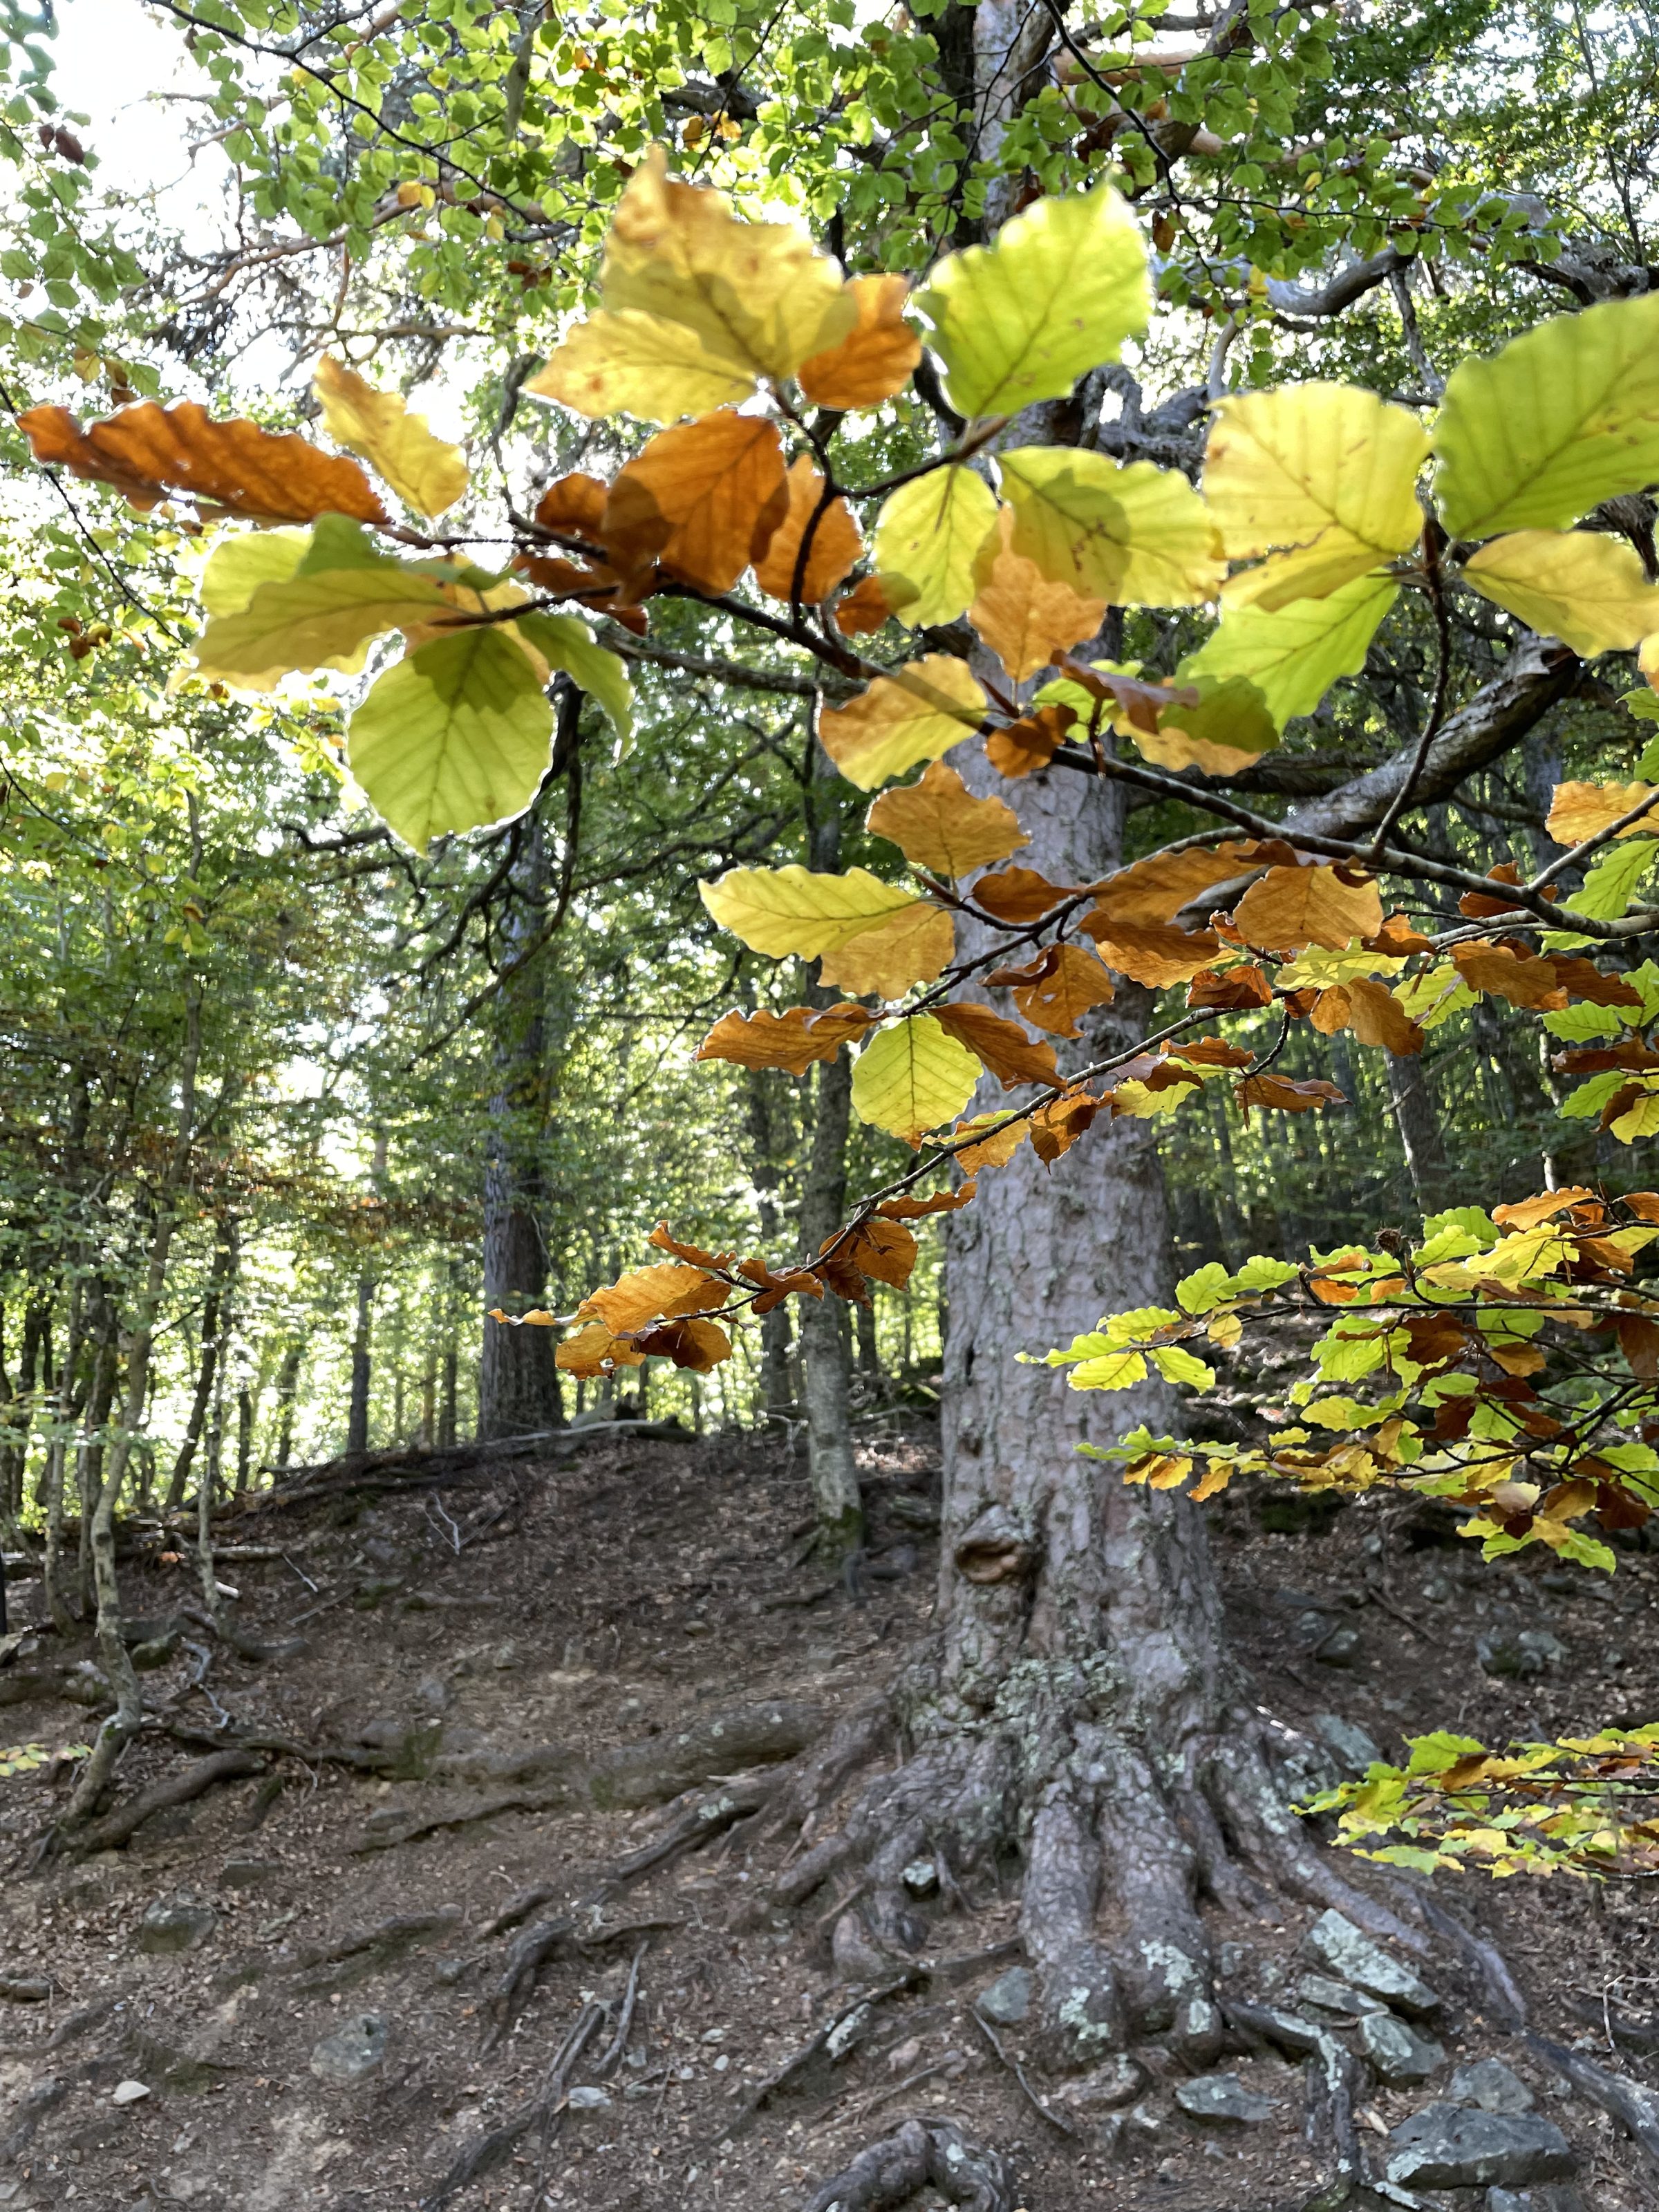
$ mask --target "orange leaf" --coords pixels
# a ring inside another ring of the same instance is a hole
[[[1013,520],[1012,509],[1004,508],[1000,517],[1000,541],[992,538],[994,549],[977,577],[978,593],[969,611],[969,620],[985,645],[997,655],[1012,680],[1021,683],[1052,664],[1066,648],[1096,635],[1105,612],[1105,601],[1082,597],[1067,584],[1049,580],[1034,561],[1011,550],[1009,538]]]
[[[909,289],[905,279],[896,276],[867,276],[853,278],[846,289],[856,303],[859,320],[850,333],[836,345],[805,360],[797,371],[797,379],[805,396],[818,406],[841,410],[875,404],[901,391],[921,358],[921,343],[902,318]]]
[[[1362,1044],[1382,1047],[1400,1057],[1421,1053],[1425,1034],[1382,984],[1372,979],[1356,977],[1343,984],[1320,992],[1310,1016],[1314,1028],[1328,1035],[1349,1027]]]
[[[1051,1085],[1059,1083],[1059,1074],[1053,1046],[1031,1038],[1018,1024],[975,1002],[961,1001],[938,1006],[933,1012],[941,1026],[974,1053],[1006,1090],[1032,1083]]]
[[[721,1018],[698,1047],[697,1060],[722,1060],[750,1067],[780,1069],[799,1077],[815,1062],[833,1060],[843,1042],[860,1033],[876,1017],[860,1006],[841,1006],[821,1012],[808,1007],[793,1006],[780,1016],[764,1009],[750,1016],[733,1011]]]
[[[730,1297],[729,1286],[706,1275],[700,1267],[665,1263],[625,1273],[618,1282],[585,1298],[578,1308],[578,1318],[595,1317],[617,1335],[639,1328],[651,1321],[718,1310]]]
[[[1076,718],[1075,710],[1068,705],[1054,703],[1042,707],[1037,713],[994,732],[986,741],[986,757],[990,765],[1008,780],[1017,780],[1046,768]]]
[[[779,434],[773,422],[725,409],[659,433],[620,473],[611,488],[604,523],[605,549],[623,567],[657,558],[670,573],[704,592],[715,594],[728,591],[748,565],[761,559],[787,508],[789,495]]]
[[[1298,1114],[1334,1103],[1346,1103],[1345,1096],[1336,1085],[1322,1079],[1296,1080],[1270,1071],[1244,1079],[1235,1089],[1235,1094],[1243,1109],[1254,1105]]]
[[[1468,891],[1459,898],[1459,911],[1468,918],[1486,919],[1521,911],[1512,900],[1498,894]],[[1504,861],[1489,870],[1488,879],[1496,886],[1516,886],[1522,881],[1518,866],[1512,861]],[[1556,901],[1560,896],[1559,886],[1546,887],[1543,896],[1547,901]]]
[[[879,630],[894,613],[879,578],[866,575],[842,599],[836,610],[835,621],[843,635],[851,635]]]
[[[1643,1005],[1642,995],[1621,977],[1599,969],[1591,959],[1583,956],[1555,953],[1547,957],[1557,979],[1572,995],[1595,1004],[1616,1006]]]
[[[352,459],[325,454],[296,434],[270,434],[244,417],[214,422],[198,404],[185,402],[167,410],[148,401],[82,429],[66,409],[52,406],[35,407],[17,418],[39,462],[62,465],[77,477],[108,483],[140,510],[153,507],[173,491],[192,495],[233,515],[263,522],[307,522],[326,514],[340,514],[369,525],[385,524],[388,518],[362,469]]]
[[[1082,1089],[1066,1094],[1040,1109],[1031,1118],[1030,1138],[1034,1151],[1046,1164],[1051,1164],[1083,1136],[1108,1102]]]
[[[580,1378],[597,1379],[611,1372],[617,1366],[636,1366],[642,1364],[644,1357],[627,1338],[615,1335],[601,1321],[579,1331],[556,1347],[555,1366]]]
[[[951,1133],[955,1142],[973,1132],[983,1128],[990,1133],[962,1146],[954,1155],[959,1165],[971,1176],[976,1176],[982,1169],[1004,1165],[1029,1135],[1029,1121],[1024,1119],[1006,1123],[999,1115],[982,1115],[958,1122]]]
[[[1498,1206],[1492,1210],[1492,1219],[1499,1226],[1522,1232],[1574,1206],[1594,1200],[1595,1193],[1586,1187],[1572,1187],[1543,1193],[1534,1198]]]
[[[1517,952],[1486,939],[1452,947],[1450,957],[1463,981],[1474,990],[1498,996],[1512,1005],[1544,1011],[1558,1011],[1568,1004],[1568,989],[1558,978],[1552,960],[1526,952]]]
[[[1169,1044],[1164,1049],[1170,1054],[1195,1066],[1237,1067],[1248,1065],[1255,1055],[1249,1049],[1217,1036]]]
[[[989,987],[1012,986],[1015,1006],[1023,1017],[1047,1032],[1069,1037],[1079,1036],[1078,1017],[1096,1005],[1109,1003],[1115,994],[1111,977],[1097,957],[1085,948],[1066,944],[1050,946],[1024,968],[997,969],[984,979]]]
[[[1180,911],[1212,886],[1237,877],[1251,866],[1255,846],[1229,842],[1212,849],[1196,849],[1158,854],[1128,866],[1095,887],[1098,912],[1115,921],[1146,927],[1170,923]]]
[[[643,1354],[667,1356],[677,1368],[705,1373],[732,1356],[732,1342],[726,1330],[718,1324],[704,1319],[689,1318],[665,1322],[640,1334],[635,1339],[635,1348]]]
[[[733,1255],[729,1252],[716,1254],[702,1248],[679,1242],[673,1237],[665,1222],[660,1222],[652,1231],[647,1241],[654,1248],[666,1251],[689,1264],[705,1269],[722,1269],[730,1266]]]
[[[907,1221],[960,1209],[972,1202],[976,1194],[977,1182],[971,1176],[956,1190],[934,1194],[923,1200],[907,1196],[882,1201],[876,1212],[883,1218],[898,1221]]]
[[[896,843],[911,862],[948,878],[960,878],[988,863],[1004,858],[1030,841],[1012,809],[998,799],[974,799],[957,770],[935,760],[914,785],[889,788],[872,805],[866,819],[869,830]]]
[[[1364,949],[1395,957],[1432,951],[1435,948],[1432,940],[1415,929],[1404,913],[1396,911],[1387,916],[1380,931],[1364,941]]]
[[[1079,887],[1053,884],[1037,871],[1012,866],[981,877],[972,888],[971,897],[985,911],[1008,926],[1018,926],[1036,922]]]
[[[787,475],[787,507],[761,559],[755,562],[755,577],[761,589],[772,597],[790,600],[799,551],[809,524],[814,525],[799,595],[803,604],[816,606],[831,593],[862,556],[865,548],[860,529],[846,501],[838,497],[820,513],[824,479],[808,457],[796,459]]]
[[[823,1299],[825,1286],[820,1276],[806,1269],[788,1269],[775,1273],[759,1259],[749,1259],[740,1262],[737,1272],[744,1279],[760,1287],[761,1294],[753,1301],[752,1312],[760,1317],[779,1307],[791,1294],[806,1295]]]
[[[1659,1222],[1659,1193],[1649,1192],[1635,1192],[1623,1194],[1621,1203],[1640,1219],[1648,1222]]]
[[[1096,909],[1084,916],[1079,926],[1097,941],[1103,962],[1133,981],[1154,988],[1190,980],[1209,966],[1221,950],[1221,942],[1212,931],[1185,932],[1171,926],[1138,927],[1115,922]]]
[[[1186,1002],[1190,1009],[1209,1011],[1245,1011],[1271,1004],[1273,993],[1264,971],[1252,963],[1224,971],[1205,969],[1192,979]]]
[[[820,1265],[832,1291],[844,1298],[863,1303],[867,1297],[865,1278],[872,1279],[902,1289],[908,1280],[919,1251],[915,1237],[898,1222],[872,1217],[838,1242],[834,1238],[825,1240]]]
[[[1273,866],[1248,890],[1234,910],[1234,923],[1247,942],[1276,951],[1301,950],[1311,945],[1341,951],[1353,939],[1376,934],[1382,927],[1381,902],[1375,882],[1347,884],[1332,866]]]
[[[596,545],[601,542],[609,489],[598,477],[583,472],[571,472],[554,481],[543,494],[533,516],[538,526],[552,533],[579,537]]]

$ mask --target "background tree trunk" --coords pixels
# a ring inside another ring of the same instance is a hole
[[[235,1218],[226,1212],[217,1224],[215,1250],[203,1307],[201,1347],[197,1382],[184,1437],[176,1455],[164,1504],[166,1512],[176,1511],[183,1501],[193,1459],[201,1442],[213,1396],[222,1340],[222,1322],[234,1280],[240,1253]]]

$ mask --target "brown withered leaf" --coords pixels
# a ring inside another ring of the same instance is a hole
[[[1012,508],[1001,510],[999,536],[993,536],[976,574],[977,592],[967,617],[983,643],[996,654],[1012,681],[1021,683],[1053,664],[1067,647],[1095,635],[1105,614],[1106,601],[1082,597],[1067,583],[1049,579],[1035,562],[1012,550],[1009,540],[1013,518]]]
[[[586,472],[569,472],[553,482],[542,495],[533,518],[541,528],[559,536],[574,536],[597,547],[601,542],[609,488],[604,482]]]
[[[1030,1139],[1035,1153],[1049,1166],[1079,1140],[1108,1104],[1108,1100],[1081,1089],[1066,1093],[1039,1109],[1030,1119]]]
[[[1056,1085],[1059,1076],[1053,1045],[1031,1038],[1018,1024],[979,1004],[959,1000],[938,1006],[933,1011],[942,1027],[977,1056],[988,1071],[1007,1090],[1028,1084]]]
[[[977,906],[1000,921],[1013,927],[1037,921],[1080,887],[1053,884],[1038,872],[1015,866],[980,877],[969,893]]]
[[[1557,979],[1572,996],[1594,1004],[1614,1006],[1642,1006],[1642,995],[1620,975],[1601,971],[1587,956],[1554,953],[1547,957]]]
[[[955,1190],[934,1194],[925,1199],[903,1196],[883,1201],[876,1208],[877,1213],[884,1218],[903,1222],[961,1209],[973,1201],[977,1193],[977,1182],[971,1176]]]
[[[1172,1043],[1165,1048],[1176,1061],[1184,1060],[1196,1066],[1237,1067],[1248,1065],[1255,1057],[1251,1050],[1218,1036]]]
[[[1332,1103],[1346,1103],[1345,1094],[1334,1085],[1322,1079],[1293,1079],[1270,1070],[1245,1079],[1235,1087],[1235,1095],[1243,1109],[1253,1105],[1298,1114]]]
[[[1116,922],[1096,909],[1083,916],[1079,927],[1097,941],[1101,959],[1111,969],[1146,987],[1158,988],[1180,981],[1188,981],[1209,966],[1221,949],[1220,940],[1212,931],[1185,932],[1172,926],[1139,927]]]
[[[1094,1006],[1110,1003],[1115,994],[1112,979],[1098,958],[1086,948],[1067,944],[1048,946],[1036,959],[1022,967],[999,969],[984,978],[988,987],[1012,988],[1015,1006],[1024,1018],[1045,1031],[1066,1037],[1079,1036],[1079,1017]]]
[[[624,569],[656,559],[672,575],[711,595],[727,592],[750,563],[761,560],[788,506],[788,490],[780,437],[772,422],[725,409],[659,433],[623,470],[611,487],[603,526],[605,548],[614,564]]]
[[[1477,991],[1501,997],[1512,1005],[1542,1011],[1558,1011],[1568,1004],[1568,988],[1558,977],[1552,960],[1525,951],[1518,951],[1488,940],[1477,940],[1452,947],[1450,957],[1463,981]]]
[[[869,830],[895,843],[912,863],[954,879],[1007,856],[1030,842],[1013,811],[1000,799],[973,798],[957,769],[935,760],[914,785],[890,787],[873,802],[866,817]]]
[[[141,511],[153,507],[174,493],[189,495],[232,515],[262,522],[305,523],[336,513],[369,525],[383,525],[389,520],[366,474],[355,460],[325,453],[296,434],[270,434],[244,417],[215,422],[196,402],[184,402],[167,409],[146,401],[82,429],[67,409],[49,405],[29,410],[17,418],[38,462],[66,467],[76,477],[107,483]]]
[[[1623,1194],[1620,1202],[1639,1219],[1647,1222],[1659,1222],[1659,1192],[1636,1192]]]
[[[1172,706],[1196,706],[1201,694],[1193,686],[1172,685],[1096,668],[1067,654],[1062,663],[1066,674],[1085,689],[1098,701],[1112,707],[1114,725],[1138,735],[1152,736],[1158,732],[1162,714]]]
[[[1373,979],[1357,977],[1319,992],[1311,1012],[1312,1027],[1327,1036],[1350,1028],[1362,1044],[1384,1048],[1397,1057],[1419,1054],[1425,1040],[1424,1032],[1383,985]]]
[[[513,567],[550,596],[569,599],[610,617],[636,635],[644,635],[649,629],[648,618],[639,603],[656,590],[659,575],[653,563],[623,574],[605,562],[586,563],[561,556],[521,554],[514,556]]]
[[[1272,988],[1263,970],[1252,963],[1222,971],[1205,969],[1192,979],[1186,1003],[1194,1011],[1246,1011],[1272,1003]]]
[[[906,279],[896,276],[866,276],[852,278],[846,289],[856,303],[858,320],[852,331],[835,346],[806,359],[795,373],[803,392],[817,405],[841,411],[875,404],[902,390],[921,358],[921,342],[902,318],[909,291]]]
[[[1374,880],[1351,885],[1333,866],[1315,865],[1305,866],[1273,866],[1247,890],[1234,910],[1233,921],[1247,942],[1272,951],[1300,951],[1314,945],[1342,951],[1352,940],[1377,934],[1382,921],[1380,898]]]
[[[832,1061],[844,1042],[863,1032],[876,1017],[860,1006],[845,1005],[820,1012],[809,1007],[795,1006],[779,1015],[763,1009],[749,1016],[734,1010],[723,1016],[701,1043],[696,1054],[698,1060],[721,1060],[755,1068],[780,1069],[795,1076],[803,1076],[812,1063]]]
[[[986,755],[988,764],[1008,780],[1018,780],[1046,768],[1077,718],[1073,708],[1058,702],[1042,707],[1036,713],[994,732],[986,741]]]
[[[1364,949],[1394,957],[1402,957],[1434,951],[1433,940],[1415,929],[1403,912],[1396,911],[1387,915],[1380,931],[1364,941]]]
[[[1498,1226],[1522,1232],[1585,1202],[1595,1200],[1595,1193],[1587,1187],[1573,1186],[1540,1194],[1533,1198],[1502,1205],[1493,1210],[1492,1218]]]
[[[1258,847],[1250,843],[1228,842],[1210,849],[1197,848],[1155,855],[1131,865],[1095,886],[1098,911],[1115,921],[1146,927],[1172,922],[1178,913],[1212,886],[1236,878],[1257,862]]]
[[[958,1164],[972,1177],[985,1169],[1004,1166],[1029,1135],[1029,1122],[1024,1119],[1007,1122],[998,1114],[977,1115],[955,1124],[951,1140],[961,1146],[954,1154]],[[962,1139],[981,1129],[989,1133],[965,1144]]]
[[[781,1304],[790,1295],[805,1295],[822,1299],[825,1292],[823,1279],[810,1270],[793,1268],[774,1273],[763,1260],[752,1258],[740,1261],[737,1272],[741,1277],[758,1286],[761,1293],[752,1303],[751,1312],[761,1317]]]
[[[731,1295],[728,1285],[708,1277],[700,1267],[667,1262],[626,1273],[616,1283],[584,1298],[578,1309],[578,1319],[595,1318],[617,1336],[637,1329],[659,1318],[669,1319],[719,1310]]]
[[[823,1274],[832,1291],[850,1302],[865,1303],[868,1298],[867,1279],[902,1289],[913,1271],[919,1249],[914,1236],[896,1220],[873,1217],[858,1224],[850,1233],[825,1241],[814,1271]]]
[[[1469,919],[1487,919],[1519,911],[1513,899],[1504,896],[1501,887],[1490,894],[1476,891],[1465,892],[1459,899],[1459,911]],[[1522,879],[1517,865],[1510,860],[1497,864],[1488,873],[1488,879],[1496,887],[1517,886]],[[1546,887],[1543,896],[1550,902],[1559,898],[1559,886]]]
[[[647,1240],[653,1247],[670,1253],[688,1264],[705,1269],[722,1269],[729,1267],[734,1255],[730,1252],[717,1253],[675,1239],[666,1222],[659,1222]]]
[[[801,546],[809,525],[814,525],[799,594],[802,603],[813,607],[830,595],[863,555],[865,544],[848,501],[838,497],[820,513],[825,480],[809,458],[802,455],[793,463],[787,476],[787,506],[763,555],[755,563],[755,576],[762,591],[775,598],[790,601]]]
[[[658,1325],[635,1335],[635,1347],[642,1354],[668,1357],[677,1368],[705,1373],[731,1357],[732,1346],[727,1331],[712,1321],[693,1317],[676,1320]]]
[[[880,580],[873,575],[863,578],[841,599],[835,611],[836,624],[845,636],[878,631],[894,613]]]

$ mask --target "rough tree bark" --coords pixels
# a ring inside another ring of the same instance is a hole
[[[517,970],[496,997],[495,1053],[497,1087],[489,1104],[489,1133],[484,1180],[483,1302],[486,1312],[497,1306],[514,1315],[543,1305],[548,1265],[541,1224],[541,1147],[545,1131],[548,1095],[544,965],[532,961]],[[544,1431],[563,1418],[551,1331],[538,1328],[514,1328],[485,1322],[479,1373],[478,1435],[483,1440]],[[535,813],[522,825],[522,846],[509,878],[509,909],[501,936],[507,958],[542,926],[551,880],[545,832]]]

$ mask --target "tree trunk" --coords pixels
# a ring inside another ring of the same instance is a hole
[[[285,1471],[291,1461],[293,1444],[294,1410],[304,1347],[302,1338],[291,1338],[284,1351],[276,1384],[277,1410],[275,1464],[278,1471]]]
[[[1448,1204],[1447,1184],[1451,1171],[1435,1102],[1427,1081],[1421,1055],[1402,1056],[1385,1055],[1389,1096],[1417,1206],[1427,1215]]]
[[[369,1447],[369,1398],[372,1373],[371,1346],[372,1305],[376,1285],[374,1275],[366,1267],[359,1273],[351,1353],[350,1387],[345,1449],[348,1455],[365,1454]]]
[[[864,1539],[863,1516],[849,1422],[850,1365],[836,1300],[800,1300],[799,1327],[811,1482],[821,1551],[833,1561],[860,1547]],[[818,1068],[811,1153],[801,1205],[802,1243],[806,1253],[815,1253],[841,1226],[846,1200],[846,1150],[850,1110],[851,1062],[846,1054]]]
[[[783,1178],[777,1158],[787,1145],[780,1142],[780,1127],[787,1110],[781,1091],[781,1078],[775,1072],[755,1068],[746,1070],[747,1117],[759,1230],[764,1249],[774,1253],[782,1227],[777,1194]],[[791,1326],[787,1302],[775,1307],[762,1321],[762,1409],[768,1420],[786,1418],[793,1403],[790,1367]]]
[[[222,1346],[222,1317],[234,1280],[240,1252],[235,1217],[225,1212],[217,1224],[214,1255],[203,1306],[201,1348],[196,1386],[184,1437],[176,1455],[164,1503],[165,1512],[177,1511],[184,1500],[191,1464],[200,1444],[212,1399]]]
[[[495,1054],[497,1088],[489,1103],[489,1131],[484,1181],[483,1306],[516,1315],[544,1305],[548,1266],[540,1217],[543,1195],[542,1158],[549,1101],[544,964],[531,961],[496,994]],[[562,1413],[552,1331],[540,1327],[514,1328],[485,1319],[479,1373],[478,1435],[484,1440],[544,1431],[560,1424]],[[507,958],[541,926],[550,878],[545,836],[533,814],[522,826],[523,848],[510,877],[511,903],[501,938]]]

